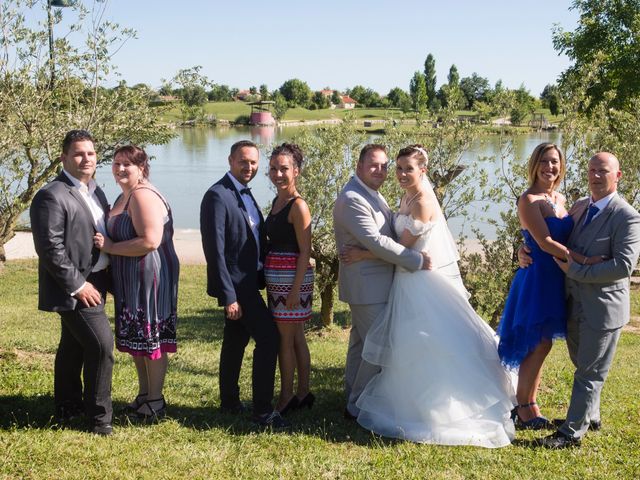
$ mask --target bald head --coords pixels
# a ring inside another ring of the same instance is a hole
[[[621,175],[618,159],[613,154],[606,152],[599,152],[589,160],[588,173],[589,186],[593,200],[597,201],[609,195],[617,190],[617,186]]]

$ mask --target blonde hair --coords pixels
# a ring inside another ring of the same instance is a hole
[[[545,142],[536,146],[529,159],[528,166],[528,173],[529,189],[535,184],[540,166],[540,160],[549,150],[554,149],[557,151],[560,162],[559,173],[551,188],[556,189],[563,179],[566,172],[566,161],[563,153],[558,146],[552,143]]]

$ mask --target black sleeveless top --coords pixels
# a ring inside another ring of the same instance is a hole
[[[299,197],[292,198],[277,214],[270,213],[265,221],[265,229],[267,237],[267,252],[286,252],[299,253],[299,249],[293,224],[288,222],[288,216],[293,204]],[[272,201],[272,210],[276,200]]]

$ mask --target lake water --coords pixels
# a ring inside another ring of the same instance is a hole
[[[177,136],[168,144],[148,147],[147,152],[152,158],[150,180],[166,197],[172,207],[176,229],[198,229],[200,202],[207,189],[228,171],[228,155],[232,144],[243,139],[249,139],[261,145],[268,146],[290,139],[298,130],[294,127],[281,129],[272,127],[220,128],[201,127],[180,129]],[[498,141],[497,136],[489,136],[476,143],[462,158],[466,164],[485,158],[487,170],[492,172],[499,166]],[[536,145],[544,141],[557,141],[558,133],[541,132],[516,136],[514,144],[516,157],[526,159]],[[269,205],[274,195],[266,173],[267,160],[263,155],[257,176],[251,183],[252,191],[261,208]],[[111,173],[110,165],[101,165],[95,176],[111,204],[120,193]],[[458,234],[463,230],[464,219],[459,218],[450,220],[450,226],[454,234]],[[489,214],[496,215],[501,208],[511,208],[504,205],[492,205]],[[479,224],[480,230],[491,236],[489,225]],[[387,181],[396,181],[391,174]],[[468,221],[464,232],[469,233]],[[478,207],[470,211],[480,211]]]

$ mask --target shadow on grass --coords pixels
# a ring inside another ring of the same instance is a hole
[[[286,416],[292,424],[292,429],[281,434],[288,434],[316,436],[332,443],[348,442],[363,445],[390,445],[398,442],[376,436],[361,428],[355,421],[343,419],[343,397],[334,391],[325,390],[315,390],[317,399],[312,409],[296,410]],[[20,430],[33,429],[48,430],[62,428],[56,422],[52,414],[54,410],[54,400],[50,395],[32,396],[0,396],[0,430],[16,429]],[[223,429],[230,435],[246,435],[253,434],[263,429],[252,422],[250,413],[234,414],[221,413],[217,407],[195,407],[177,404],[168,405],[168,415],[162,422],[173,421],[183,427],[203,431],[213,429]],[[114,429],[147,428],[146,424],[125,415],[114,415]],[[86,431],[88,426],[83,419],[77,419],[66,425],[63,429]],[[114,412],[119,411],[126,405],[122,402],[115,402]]]
[[[224,315],[222,310],[214,309],[202,309],[191,313],[190,315],[181,315],[178,320],[178,338],[180,342],[198,341],[217,342],[222,341],[224,322]]]

